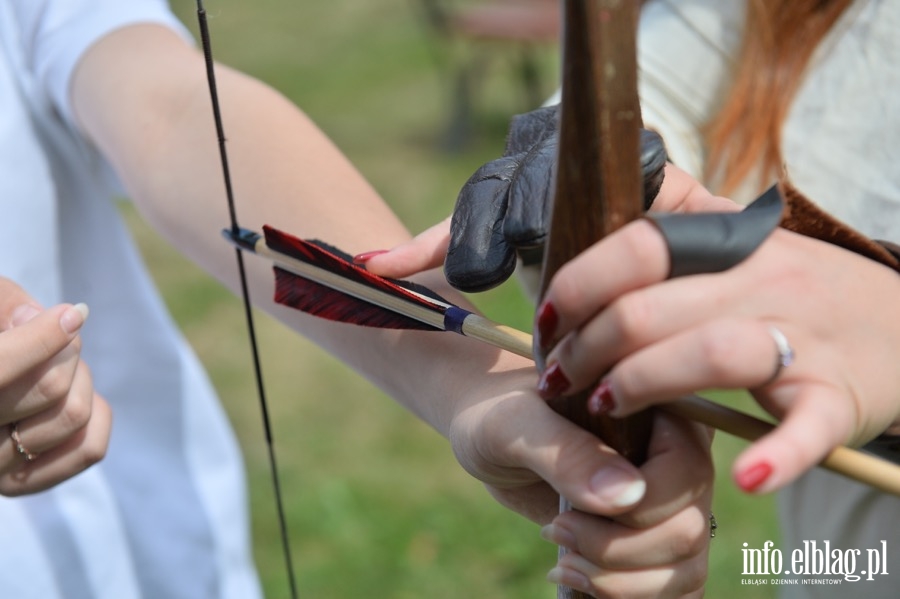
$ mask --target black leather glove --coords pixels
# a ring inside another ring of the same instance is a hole
[[[515,270],[517,255],[527,265],[542,261],[544,242],[549,224],[548,208],[555,189],[556,159],[558,140],[559,105],[536,110],[513,118],[504,155],[478,169],[463,187],[458,197],[451,222],[451,239],[444,265],[445,275],[450,284],[463,291],[474,292],[487,290],[505,281]],[[667,155],[661,137],[653,131],[641,130],[641,158],[643,171],[645,208],[649,208],[662,183]]]

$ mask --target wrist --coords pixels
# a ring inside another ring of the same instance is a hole
[[[496,349],[474,341],[459,338],[460,341],[476,345],[468,348],[466,358],[447,361],[434,381],[433,388],[439,389],[442,396],[440,402],[441,410],[434,425],[441,434],[447,437],[460,415],[474,408],[482,408],[487,403],[524,390],[536,389],[537,375],[533,362],[514,354]],[[485,352],[493,351],[493,355],[489,355]]]

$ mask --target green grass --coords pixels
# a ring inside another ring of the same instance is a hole
[[[261,315],[258,326],[295,565],[302,597],[331,598],[481,597],[531,599],[556,596],[543,577],[555,560],[555,548],[537,538],[537,527],[495,504],[479,485],[458,467],[445,440],[328,356]],[[449,214],[461,183],[482,163],[501,152],[509,115],[528,109],[502,55],[486,77],[478,99],[474,135],[464,152],[449,156],[438,148],[449,108],[447,70],[453,55],[431,38],[418,13],[416,0],[207,1],[216,58],[265,80],[302,106],[338,144],[415,232]],[[156,237],[127,207],[123,208],[172,311],[211,374],[236,429],[246,456],[257,562],[269,599],[288,597],[263,435],[240,304]],[[722,436],[716,442],[720,471],[715,509],[721,527],[711,554],[710,597],[766,597],[764,589],[740,587],[741,542],[757,547],[777,534],[771,501],[740,496],[728,480],[728,463],[744,444]],[[513,284],[474,299],[492,318],[524,329],[530,326],[532,311]],[[192,2],[177,0],[173,6],[193,30]],[[556,51],[548,49],[544,58],[548,81],[555,76]]]

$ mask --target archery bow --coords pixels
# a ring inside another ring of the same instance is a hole
[[[545,250],[541,280],[541,297],[560,267],[606,235],[643,213],[639,136],[641,121],[637,84],[636,31],[639,7],[635,0],[565,0],[564,8],[562,95],[556,193],[552,204],[551,223]],[[553,409],[595,434],[635,464],[644,462],[651,432],[652,417],[648,410],[622,420],[589,413],[587,406],[588,391],[551,402]],[[563,599],[588,597],[582,593],[560,585],[557,596]],[[545,367],[546,348],[536,347],[536,361],[540,369]],[[571,509],[568,501],[561,496],[560,510]]]

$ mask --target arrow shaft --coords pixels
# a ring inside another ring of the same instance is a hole
[[[292,273],[395,313],[415,319],[430,325],[437,330],[453,331],[532,360],[532,336],[522,331],[496,323],[484,317],[414,292],[410,292],[442,308],[455,308],[466,314],[460,327],[448,329],[443,314],[346,278],[339,274],[286,255],[267,246],[262,235],[242,228],[235,234],[227,228],[222,234],[241,250],[249,251]],[[774,429],[773,424],[692,394],[657,406],[657,408],[753,442]],[[880,490],[900,497],[900,466],[874,456],[846,447],[837,447],[819,465],[824,468]]]

